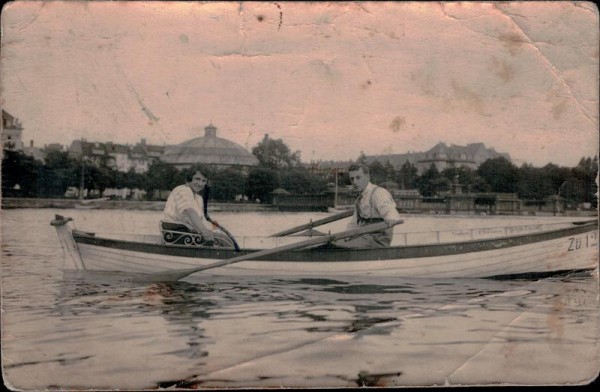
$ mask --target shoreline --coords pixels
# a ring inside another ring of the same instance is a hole
[[[95,201],[91,200],[67,199],[29,198],[2,198],[2,209],[47,208],[70,209],[96,209],[129,210],[138,210],[161,211],[164,209],[165,201],[138,201],[116,200],[105,200]],[[278,211],[277,207],[272,205],[247,203],[227,203],[211,202],[209,205],[209,211]]]
[[[41,209],[45,208],[68,209],[97,209],[120,210],[137,210],[160,211],[164,209],[165,201],[138,201],[116,200],[91,200],[67,199],[33,198],[2,198],[1,203],[2,210],[32,208]],[[279,205],[268,204],[210,202],[208,211],[253,212],[257,211],[274,212],[284,212]],[[454,211],[449,214],[436,211],[411,211],[399,209],[400,213],[432,216],[441,215],[467,215],[480,216],[479,214],[467,213],[463,211]],[[598,217],[598,212],[595,210],[585,210],[581,211],[571,210],[559,213],[557,216],[587,217]],[[512,214],[503,213],[491,215],[502,215],[523,216],[527,215],[542,216],[553,216],[554,214],[549,211],[536,211],[533,214],[529,211],[521,211],[520,213]],[[314,209],[308,208],[304,209],[300,208],[294,212],[314,212]]]

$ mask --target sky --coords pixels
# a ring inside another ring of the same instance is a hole
[[[204,135],[204,127],[212,122],[218,129],[217,135],[251,149],[268,133],[270,138],[283,139],[293,151],[299,150],[303,161],[356,159],[361,152],[370,155],[426,151],[439,142],[461,145],[478,142],[510,155],[514,163],[542,166],[548,163],[574,167],[582,157],[598,155],[598,95],[599,21],[596,5],[584,2],[384,2],[250,2],[160,2],[16,1],[4,6],[1,22],[2,36],[0,101],[2,108],[21,120],[24,144],[70,143],[75,139],[136,143],[142,138],[153,144],[176,144]]]

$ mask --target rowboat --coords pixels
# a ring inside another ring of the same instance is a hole
[[[232,248],[168,243],[162,235],[99,235],[74,229],[68,223],[71,219],[58,216],[50,223],[55,227],[65,254],[65,269],[112,271],[136,273],[157,273],[173,270],[186,270],[233,258],[248,257],[262,249],[287,247],[292,249],[274,252],[258,258],[204,272],[219,275],[317,276],[324,277],[361,275],[394,277],[451,278],[494,278],[536,274],[547,275],[596,269],[598,265],[598,220],[505,226],[462,230],[451,230],[415,233],[395,233],[392,247],[375,249],[350,249],[338,247],[326,240],[316,242],[322,245],[294,249],[299,237],[248,237],[237,239],[241,246],[239,252]]]
[[[161,235],[99,235],[74,229],[70,223],[71,219],[58,216],[50,223],[55,227],[65,255],[64,269],[107,271],[148,274],[177,270],[188,270],[235,258],[246,260],[243,262],[203,271],[203,274],[244,276],[253,275],[278,276],[313,276],[326,277],[359,275],[366,276],[439,278],[499,278],[526,275],[548,275],[597,269],[598,263],[598,220],[520,225],[414,233],[402,232],[396,228],[392,247],[375,249],[350,249],[338,247],[325,239],[312,246],[294,250],[294,243],[298,243],[299,237],[292,236],[255,238],[251,237],[239,238],[240,249],[197,245],[171,244]],[[276,251],[254,258],[253,253],[271,248]]]

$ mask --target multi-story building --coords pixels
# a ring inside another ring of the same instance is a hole
[[[433,163],[439,171],[452,167],[467,167],[475,170],[484,162],[489,159],[503,157],[510,160],[509,154],[496,152],[494,148],[486,148],[483,143],[471,143],[466,146],[452,145],[448,146],[442,142],[439,143],[426,152],[410,152],[403,154],[396,154],[376,155],[366,156],[366,160],[369,164],[376,160],[382,163],[390,162],[396,169],[400,169],[407,161],[416,167],[419,174],[423,174]]]
[[[110,158],[108,162],[109,167],[122,172],[127,172],[132,167],[132,163],[129,157],[130,155],[130,149],[127,145],[115,144],[111,142],[105,143],[106,152]]]
[[[400,169],[407,161],[411,164],[416,166],[417,162],[425,158],[425,152],[408,152],[401,154],[395,154],[373,155],[365,156],[365,159],[368,164],[370,164],[376,160],[383,164],[389,162],[396,169]]]
[[[1,138],[2,148],[5,149],[19,151],[23,151],[23,147],[22,136],[23,128],[19,120],[4,110],[2,110],[2,125]]]
[[[164,152],[164,146],[148,145],[144,138],[134,146],[117,144],[110,142],[103,143],[97,142],[89,142],[84,139],[73,141],[69,149],[69,155],[76,159],[81,159],[96,166],[105,165],[119,171],[126,172],[132,169],[138,173],[143,173],[147,171],[152,163],[159,159],[160,155]]]
[[[319,175],[326,176],[337,173],[340,174],[348,172],[348,168],[355,162],[351,160],[345,161],[318,161],[312,161],[308,163],[303,164],[304,167],[312,173]]]
[[[159,160],[165,152],[166,146],[150,145],[146,143],[146,139],[140,139],[142,140],[131,148],[129,157],[132,165],[136,168],[136,172],[141,173],[146,172],[149,168],[151,164]]]
[[[43,151],[47,153],[54,151],[58,152],[62,152],[64,151],[64,147],[62,144],[56,143],[53,143],[45,145]]]
[[[39,148],[34,146],[34,141],[30,140],[29,146],[24,146],[22,150],[25,155],[32,157],[36,160],[43,162],[44,162],[47,152],[42,149]]]
[[[84,160],[88,163],[98,166],[108,163],[109,157],[105,150],[105,146],[103,143],[95,142],[88,142],[85,139],[73,141],[69,149],[69,155],[76,159],[80,159]]]
[[[503,157],[510,161],[510,156],[505,153],[498,153],[492,148],[486,148],[483,143],[472,143],[465,146],[452,145],[448,146],[441,142],[425,153],[425,157],[417,161],[416,166],[419,173],[421,173],[428,169],[433,163],[439,171],[449,168],[467,167],[474,170],[478,168],[482,163],[489,159]]]

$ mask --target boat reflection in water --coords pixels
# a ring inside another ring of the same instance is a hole
[[[72,351],[82,360],[73,366],[84,368],[65,381],[69,384],[59,386],[69,387],[88,386],[93,382],[94,387],[113,387],[117,385],[126,388],[140,388],[140,381],[145,380],[150,386],[175,377],[188,377],[193,371],[206,365],[207,349],[211,342],[202,327],[202,322],[210,317],[210,311],[216,307],[216,303],[204,296],[214,289],[209,285],[180,282],[148,284],[136,283],[133,274],[92,271],[63,271],[64,276],[51,315],[68,327],[71,337],[62,344],[63,356]],[[92,380],[89,375],[91,370],[95,374]]]
[[[130,274],[82,271],[66,272],[54,312],[74,328],[86,325],[81,333],[91,340],[88,346],[76,342],[81,357],[95,362],[104,385],[126,385],[125,379],[149,382],[160,387],[196,388],[200,387],[355,386],[431,385],[486,369],[491,364],[502,366],[487,350],[501,350],[516,341],[534,351],[539,350],[540,334],[553,338],[559,332],[565,342],[555,341],[559,355],[565,355],[564,346],[574,333],[584,333],[592,323],[581,321],[594,313],[580,308],[578,312],[565,311],[563,295],[578,286],[578,280],[592,279],[587,274],[540,281],[517,280],[505,281],[474,279],[457,280],[401,279],[342,277],[338,279],[250,277],[246,279],[195,275],[185,282],[138,284]],[[561,309],[562,331],[549,329],[548,324],[538,325],[536,319],[548,320],[557,306]],[[111,351],[111,345],[96,345],[93,341],[106,342],[111,338],[128,346],[132,352]],[[472,357],[481,352],[486,363],[458,371]],[[526,313],[534,320],[520,325],[511,325]],[[579,301],[589,298],[591,306],[594,293],[581,291]],[[516,361],[526,361],[522,354],[510,357]],[[440,371],[432,374],[430,365],[433,361]]]

